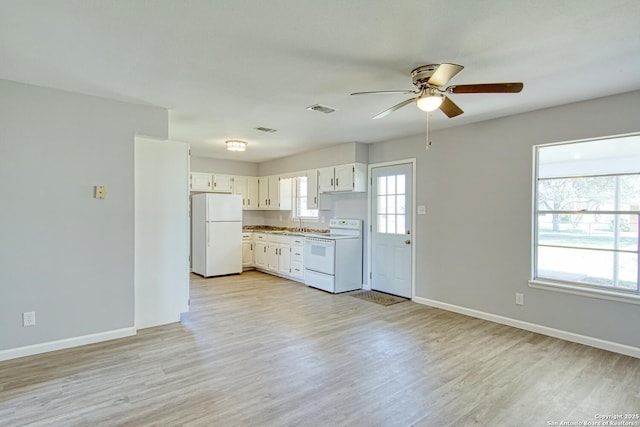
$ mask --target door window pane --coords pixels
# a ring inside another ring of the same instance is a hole
[[[376,228],[377,232],[382,233],[403,234],[407,231],[405,229],[406,217],[406,198],[405,194],[406,190],[406,175],[389,175],[376,178],[377,187],[376,194],[377,201],[376,204],[377,210],[376,214],[377,224]]]

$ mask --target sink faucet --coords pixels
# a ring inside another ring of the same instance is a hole
[[[299,231],[304,231],[302,224],[302,220],[301,217],[298,217],[299,223]]]

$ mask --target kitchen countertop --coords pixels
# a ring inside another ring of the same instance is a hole
[[[272,234],[289,235],[297,235],[302,236],[310,234],[328,234],[330,230],[326,229],[319,229],[305,228],[301,230],[300,228],[284,227],[261,225],[250,225],[246,226],[243,226],[243,232],[259,232]]]

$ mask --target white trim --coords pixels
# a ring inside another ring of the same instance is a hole
[[[416,297],[412,300],[417,303],[489,321],[553,337],[601,349],[626,355],[640,359],[640,348],[583,335],[544,326],[515,319],[484,312],[459,306],[419,297]]]
[[[640,304],[640,295],[626,294],[619,292],[593,288],[585,288],[568,284],[563,284],[535,279],[533,279],[528,282],[529,287],[560,292],[589,297],[609,300],[634,304]]]
[[[5,350],[0,351],[0,361],[2,361],[64,349],[86,345],[136,335],[137,330],[133,327],[121,329],[70,338],[42,343]]]
[[[371,170],[374,168],[389,166],[393,166],[405,164],[411,164],[412,168],[412,221],[411,228],[412,232],[411,239],[413,243],[411,246],[412,253],[411,266],[412,277],[411,284],[411,298],[415,298],[416,268],[416,218],[417,214],[416,197],[416,158],[411,158],[407,159],[397,160],[371,164],[368,165],[367,201],[368,229],[364,231],[368,233],[367,244],[367,268],[366,287],[362,288],[371,290],[371,283],[370,279],[372,271],[371,258],[371,226],[372,222],[371,195],[371,182],[372,177]]]

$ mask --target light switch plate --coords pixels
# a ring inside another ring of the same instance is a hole
[[[35,326],[36,323],[35,312],[31,311],[33,312],[24,312],[23,315],[23,325],[24,327]]]
[[[94,187],[94,198],[99,199],[105,199],[106,197],[106,190],[105,186],[99,185]]]
[[[426,213],[426,206],[424,205],[419,205],[417,208],[417,214],[420,215],[425,215]]]

